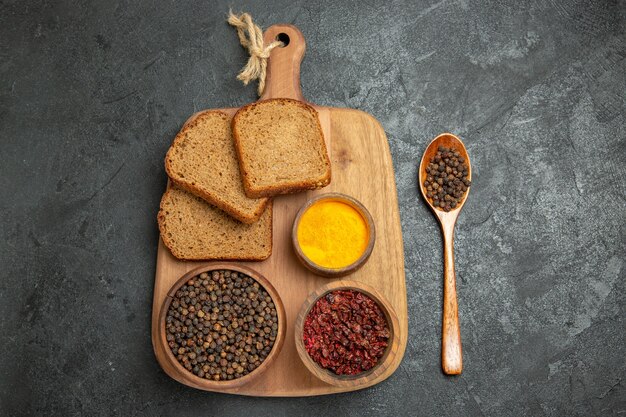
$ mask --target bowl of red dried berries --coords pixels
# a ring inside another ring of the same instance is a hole
[[[309,371],[323,381],[336,386],[351,387],[361,386],[378,379],[386,372],[398,352],[399,344],[398,335],[399,321],[392,307],[377,290],[359,282],[341,280],[322,286],[311,294],[304,303],[296,319],[295,328],[295,341],[298,354]]]
[[[169,363],[176,370],[176,379],[189,385],[208,390],[238,387],[249,382],[267,369],[280,352],[284,340],[286,317],[283,304],[278,294],[269,281],[253,269],[233,264],[213,263],[197,268],[182,276],[172,287],[160,312],[160,339]]]

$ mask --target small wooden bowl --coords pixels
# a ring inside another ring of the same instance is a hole
[[[177,371],[180,378],[177,378],[180,382],[207,390],[215,390],[236,388],[248,383],[257,377],[267,369],[275,359],[281,350],[284,341],[286,330],[286,315],[282,301],[276,290],[267,279],[253,269],[235,264],[219,263],[209,263],[192,270],[181,277],[171,288],[162,306],[159,317],[159,323],[160,341],[166,354],[166,358]],[[241,378],[223,381],[213,381],[198,377],[179,363],[171,351],[166,338],[166,318],[169,307],[177,290],[191,278],[205,272],[210,272],[216,270],[229,270],[246,274],[258,282],[269,294],[276,308],[278,321],[277,337],[269,354],[259,367]]]
[[[376,233],[373,218],[365,206],[355,199],[347,195],[339,193],[326,193],[313,198],[306,202],[300,209],[296,215],[292,229],[292,243],[297,257],[306,268],[318,275],[326,277],[341,277],[355,272],[365,264],[372,252],[376,238]],[[310,206],[322,200],[339,201],[349,205],[359,212],[365,221],[369,234],[369,238],[368,243],[362,255],[353,263],[345,267],[336,269],[323,267],[313,262],[305,255],[300,246],[297,235],[298,227],[302,216]]]
[[[371,287],[356,281],[338,280],[325,285],[310,294],[304,303],[296,319],[295,326],[295,342],[297,351],[302,361],[310,372],[323,381],[329,384],[342,387],[357,387],[365,384],[379,377],[394,361],[400,347],[399,332],[399,320],[394,310],[378,291]],[[302,339],[304,322],[311,309],[318,299],[335,290],[352,290],[361,292],[373,299],[380,307],[388,323],[390,334],[388,346],[384,354],[373,368],[365,372],[355,375],[338,375],[327,369],[323,368],[314,361],[307,352]]]

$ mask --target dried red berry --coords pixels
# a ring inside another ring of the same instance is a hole
[[[387,347],[390,334],[387,320],[377,303],[362,292],[351,290],[338,290],[329,293],[317,300],[306,317],[303,328],[303,340],[306,351],[313,360],[321,366],[339,375],[355,375],[373,368],[384,354]]]

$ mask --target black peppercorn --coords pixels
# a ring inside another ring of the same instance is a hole
[[[461,157],[459,151],[439,145],[437,153],[431,159],[426,169],[428,175],[424,183],[426,190],[425,196],[432,202],[434,207],[447,211],[456,208],[461,202],[468,188],[471,184],[468,178],[469,173],[469,169],[465,162],[465,158]]]
[[[199,377],[216,381],[240,378],[255,370],[268,356],[276,339],[277,330],[275,305],[267,291],[252,278],[236,271],[221,270],[201,274],[191,279],[177,291],[169,307],[166,319],[167,340],[171,350],[183,367]],[[250,353],[254,354],[253,360],[247,360]]]

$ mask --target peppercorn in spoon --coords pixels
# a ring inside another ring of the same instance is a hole
[[[449,133],[445,133],[436,137],[428,146],[422,158],[419,170],[419,182],[422,195],[439,221],[443,233],[444,253],[443,319],[442,328],[442,368],[445,374],[456,375],[462,373],[462,351],[456,291],[456,281],[454,265],[454,227],[459,214],[467,198],[471,179],[471,169],[469,157],[462,141],[454,135]]]

